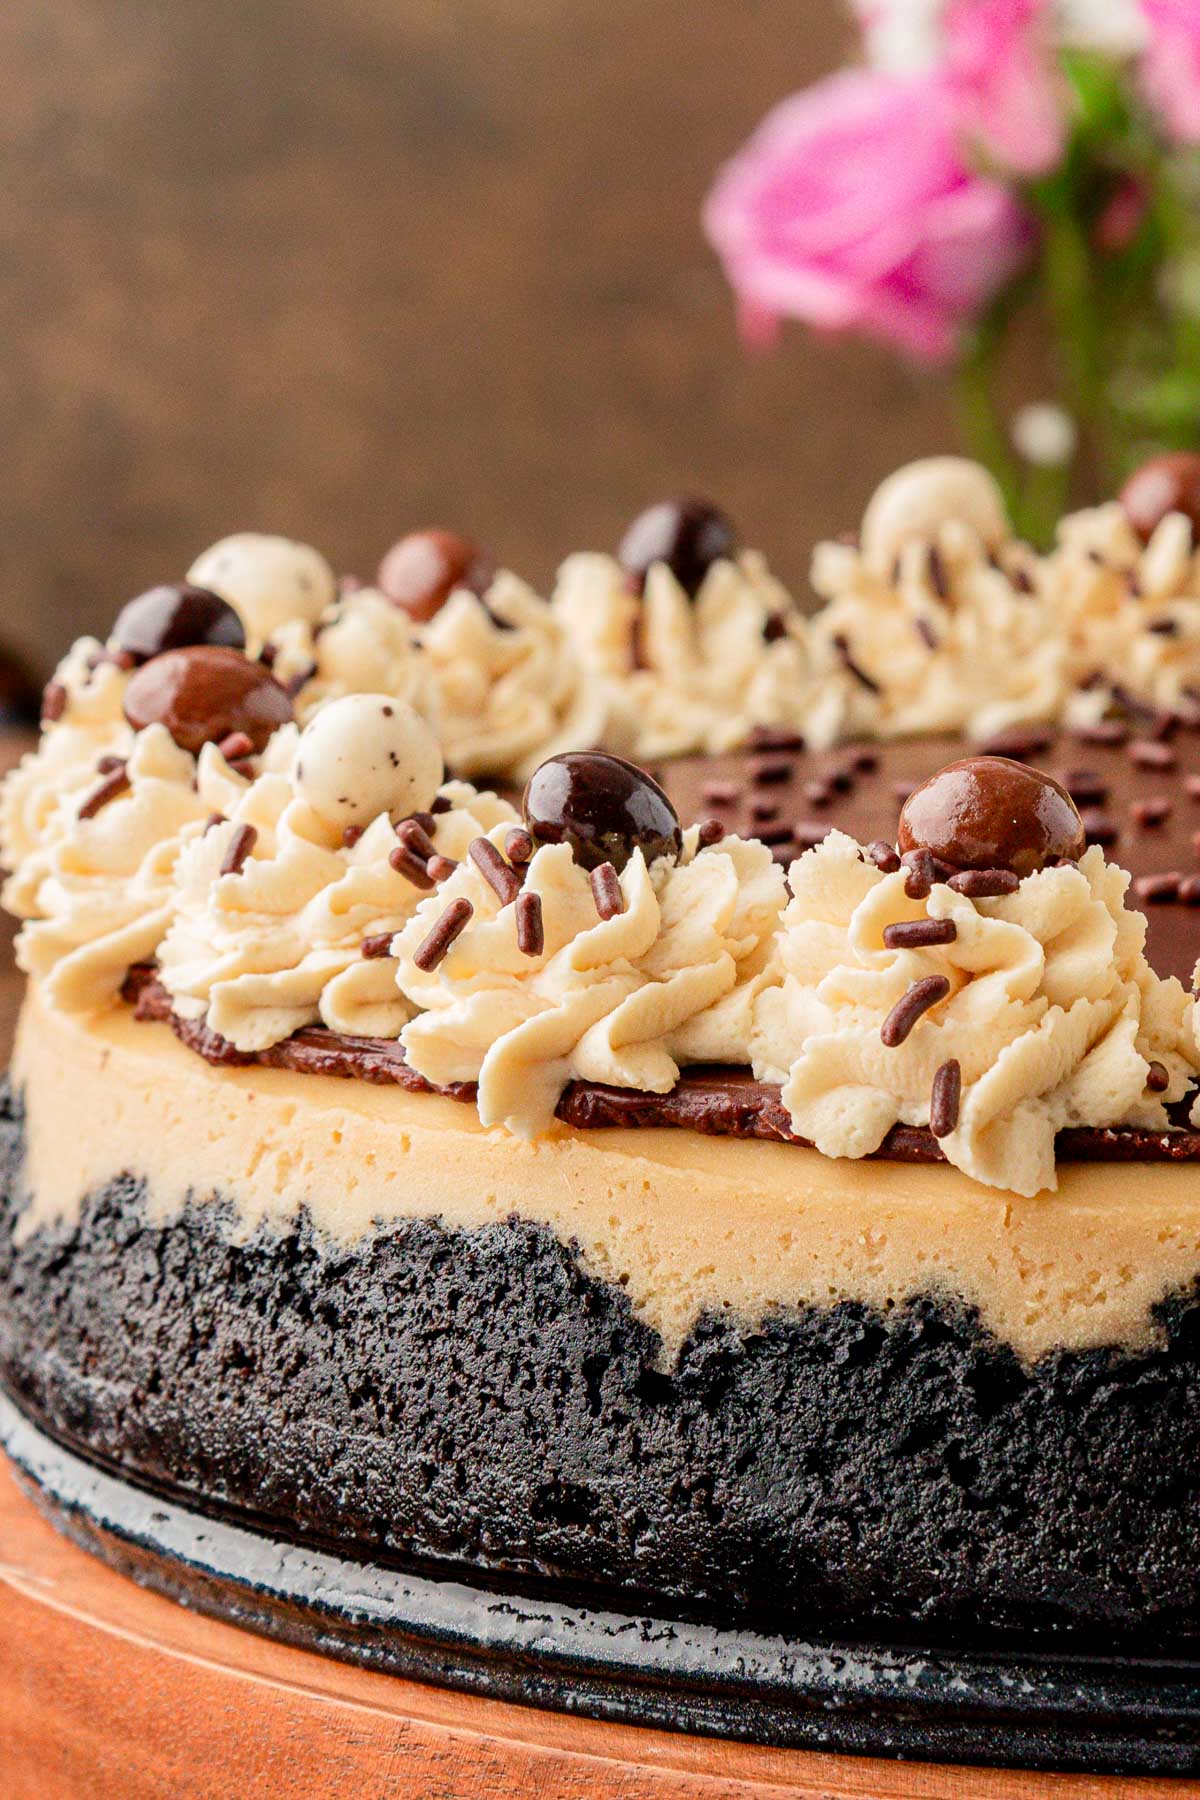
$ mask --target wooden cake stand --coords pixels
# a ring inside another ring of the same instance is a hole
[[[572,1800],[886,1800],[1138,1800],[1200,1791],[1200,1784],[1152,1778],[1112,1778],[946,1767],[768,1748],[590,1720],[457,1693],[353,1666],[244,1631],[151,1594],[59,1535],[0,1458],[0,1790],[7,1800],[74,1800],[78,1796],[184,1800],[362,1800],[391,1795],[467,1800],[532,1795]]]

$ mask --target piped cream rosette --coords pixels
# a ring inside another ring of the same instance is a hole
[[[22,918],[32,916],[27,894],[41,876],[32,866],[22,870],[28,859],[74,829],[78,805],[98,780],[97,765],[103,756],[127,757],[134,737],[121,708],[127,681],[125,672],[104,658],[104,647],[95,638],[81,638],[56,669],[49,691],[61,691],[58,716],[45,718],[37,747],[28,753],[0,786],[0,856],[6,869],[21,878],[7,888],[3,904]]]
[[[1170,1129],[1165,1104],[1182,1098],[1199,1066],[1194,1003],[1177,981],[1158,978],[1144,959],[1145,919],[1123,905],[1129,877],[1092,847],[1077,865],[1050,867],[1028,876],[1011,895],[975,900],[935,882],[926,901],[908,898],[905,871],[883,874],[845,834],[836,832],[794,863],[778,948],[779,981],[758,996],[752,1063],[761,1078],[779,1082],[795,1129],[829,1156],[860,1157],[878,1148],[893,1124],[928,1125],[934,1076],[951,1059],[960,1065],[963,1092],[956,1128],[941,1141],[947,1159],[982,1182],[1029,1196],[1056,1186],[1054,1136],[1063,1127],[1131,1125],[1157,1131]],[[918,981],[944,977],[947,993],[891,1048],[881,1035],[884,1022]],[[954,941],[924,948],[885,948],[885,927],[926,918],[953,922]],[[1147,1086],[1153,1063],[1166,1075],[1160,1092]]]
[[[351,1036],[395,1037],[412,1011],[398,988],[387,942],[410,918],[432,882],[395,865],[398,819],[428,805],[439,793],[442,760],[420,716],[384,695],[346,697],[318,712],[299,738],[293,730],[277,734],[278,755],[287,767],[244,782],[205,749],[200,758],[199,787],[207,807],[222,818],[179,858],[177,912],[159,955],[160,975],[180,1016],[199,1020],[242,1052],[262,1051],[305,1025],[320,1023]],[[473,838],[515,816],[507,802],[454,781],[442,787],[433,830],[438,855],[460,858]]]
[[[770,944],[785,898],[783,875],[764,846],[731,838],[700,851],[695,829],[685,834],[683,860],[660,857],[650,867],[636,848],[619,877],[621,912],[601,919],[592,885],[565,843],[539,847],[526,868],[521,893],[539,900],[544,943],[530,956],[518,944],[514,901],[503,903],[474,861],[468,858],[419,909],[394,944],[400,990],[418,1014],[400,1034],[410,1064],[435,1085],[477,1080],[480,1119],[528,1139],[550,1127],[561,1091],[575,1078],[663,1094],[672,1089],[684,1062],[746,1062],[755,995],[765,977]],[[447,906],[464,899],[472,909],[469,922],[435,969],[425,971],[415,958]],[[498,849],[507,835],[502,827],[488,834]]]
[[[962,459],[942,457],[908,465],[883,482],[865,512],[860,545],[826,541],[816,547],[811,572],[812,586],[826,603],[809,625],[813,678],[805,726],[806,741],[820,748],[852,735],[888,737],[937,732],[963,732],[979,740],[1016,723],[1056,718],[1064,702],[1063,647],[1051,636],[1035,591],[1035,556],[1013,539],[999,491],[986,471]]]
[[[516,576],[501,571],[483,600],[464,588],[453,592],[428,623],[418,627],[422,652],[428,663],[436,695],[441,739],[448,765],[464,777],[484,771],[523,780],[539,762],[561,749],[585,748],[602,742],[618,749],[629,739],[628,703],[612,683],[589,681],[572,654],[558,622],[546,602]]]
[[[1087,723],[1109,706],[1115,689],[1122,689],[1161,709],[1195,712],[1200,696],[1200,557],[1188,518],[1175,511],[1163,516],[1144,547],[1121,504],[1115,502],[1067,516],[1059,527],[1057,547],[1043,565],[1040,581],[1053,628],[1064,641],[1072,693],[1066,713],[1073,722]]]
[[[48,999],[68,1011],[90,1011],[113,1001],[131,964],[153,958],[173,916],[178,897],[175,868],[182,846],[201,832],[209,806],[195,784],[196,761],[173,743],[163,726],[155,725],[136,735],[126,729],[125,788],[88,817],[88,799],[110,778],[97,771],[93,755],[84,777],[82,766],[66,769],[53,812],[37,820],[37,829],[20,855],[15,827],[5,833],[13,870],[2,895],[5,907],[27,921],[17,939],[18,966],[41,979]],[[55,728],[44,741],[36,782],[28,769],[20,772],[6,793],[6,808],[13,812],[22,793],[41,798],[44,780],[53,783],[55,747],[83,729],[74,722]],[[211,758],[225,769],[224,760],[214,748]]]
[[[720,753],[745,743],[757,725],[799,729],[808,677],[805,622],[790,594],[771,574],[762,555],[747,550],[712,564],[692,599],[663,561],[649,567],[642,598],[630,594],[628,575],[614,558],[596,553],[577,553],[562,564],[551,603],[574,657],[596,682],[619,684],[633,722],[632,753],[645,760],[697,752]]]

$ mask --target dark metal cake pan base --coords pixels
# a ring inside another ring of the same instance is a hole
[[[365,1666],[488,1696],[605,1719],[774,1745],[916,1759],[1105,1773],[1200,1774],[1200,1663],[1177,1659],[922,1649],[718,1628],[494,1591],[378,1566],[280,1541],[248,1527],[213,1519],[119,1479],[54,1442],[0,1394],[0,1439],[39,1505],[67,1536],[145,1586],[219,1617],[286,1642]]]

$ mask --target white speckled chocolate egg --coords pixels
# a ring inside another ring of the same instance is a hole
[[[368,825],[382,812],[396,819],[430,807],[445,773],[440,748],[426,721],[410,706],[390,696],[359,693],[331,701],[316,712],[300,736],[293,772],[297,791],[325,823],[335,829]]]
[[[981,465],[964,458],[946,456],[917,460],[895,471],[877,488],[864,513],[861,535],[862,554],[868,565],[879,575],[886,575],[906,542],[932,539],[942,525],[954,519],[971,527],[987,548],[995,547],[1010,535],[1010,528],[1001,491],[992,476]]]
[[[255,648],[284,622],[299,618],[314,624],[336,595],[336,579],[327,561],[312,547],[281,536],[247,532],[229,536],[210,546],[194,562],[187,579],[220,595],[236,609]]]

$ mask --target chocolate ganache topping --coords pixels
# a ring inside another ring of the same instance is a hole
[[[694,599],[710,567],[721,558],[731,558],[737,547],[736,535],[729,520],[718,508],[703,500],[690,498],[658,502],[645,510],[629,526],[618,549],[617,560],[626,572],[632,591],[642,593],[649,570],[657,562],[665,563],[686,595]]]
[[[1119,496],[1120,502],[1134,531],[1143,544],[1148,544],[1161,522],[1172,513],[1182,514],[1190,524],[1194,540],[1200,538],[1200,454],[1180,451],[1167,453],[1148,460],[1128,479]]]
[[[1078,862],[1086,847],[1085,828],[1074,802],[1059,781],[1023,763],[1006,757],[982,756],[957,761],[933,775],[910,795],[900,813],[897,842],[902,854],[924,850],[956,871],[1004,871],[1021,878],[1058,861]]]
[[[463,588],[481,597],[492,583],[496,571],[491,560],[473,541],[446,529],[432,528],[411,532],[397,541],[382,559],[377,578],[381,591],[419,623],[428,623],[438,612],[452,592]]]
[[[597,752],[576,752],[550,758],[537,769],[525,789],[522,806],[525,824],[536,845],[567,843],[578,866],[591,871],[608,862],[620,874],[636,848],[641,849],[648,863],[663,855],[677,857],[682,845],[679,818],[662,788],[645,771],[619,757]]]
[[[237,611],[215,592],[186,583],[162,584],[129,601],[116,618],[109,646],[138,666],[169,650],[201,645],[220,646],[244,652],[246,644],[245,630]]]
[[[131,726],[139,731],[156,722],[163,725],[177,745],[195,755],[208,743],[218,743],[231,736],[244,734],[255,752],[261,753],[276,730],[293,719],[292,704],[284,689],[265,668],[229,647],[199,645],[167,651],[144,664],[132,677],[124,697],[124,715]]]

